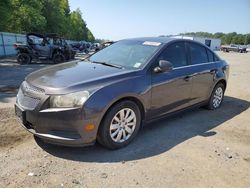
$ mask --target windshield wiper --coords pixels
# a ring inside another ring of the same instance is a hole
[[[105,62],[91,61],[93,63],[100,64],[108,66],[117,68],[122,69],[123,69],[123,67],[119,65],[114,64],[110,64]]]

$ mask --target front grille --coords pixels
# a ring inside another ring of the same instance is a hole
[[[39,103],[40,101],[41,100],[30,96],[28,96],[24,95],[24,94],[20,88],[19,91],[17,95],[17,103],[23,108],[29,110],[34,110]]]

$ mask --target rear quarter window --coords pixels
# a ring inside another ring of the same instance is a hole
[[[207,53],[209,61],[209,62],[213,62],[214,60],[214,55],[211,51],[207,49]]]
[[[215,53],[214,56],[214,61],[220,61],[221,60]]]

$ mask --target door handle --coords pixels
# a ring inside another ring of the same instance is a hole
[[[186,76],[184,78],[185,81],[190,81],[192,78],[192,76],[190,75]]]

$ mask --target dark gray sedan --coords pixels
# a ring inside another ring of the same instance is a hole
[[[192,107],[203,106],[213,110],[219,108],[222,102],[227,83],[229,65],[203,44],[188,40],[159,37],[157,38],[138,38],[119,41],[93,55],[85,61],[78,61],[66,63],[39,70],[28,75],[20,87],[17,97],[15,108],[16,114],[23,127],[46,142],[63,145],[74,146],[81,146],[94,144],[96,140],[107,148],[116,149],[124,146],[131,142],[145,122],[151,121]]]

